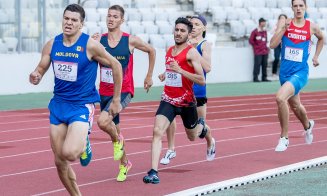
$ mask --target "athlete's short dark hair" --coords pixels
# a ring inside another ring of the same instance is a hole
[[[66,11],[76,12],[80,13],[81,21],[82,23],[85,19],[85,12],[83,7],[77,4],[71,4],[69,5],[65,8],[64,13],[64,15]]]
[[[183,17],[179,17],[175,22],[175,27],[176,25],[181,23],[186,25],[188,29],[189,34],[192,30],[193,26],[192,24],[187,18]]]
[[[306,0],[301,0],[303,1],[305,5],[307,5],[306,2]],[[293,7],[293,4],[294,0],[291,1]]]
[[[114,6],[110,6],[109,9],[110,10],[115,10],[121,12],[121,17],[124,18],[124,14],[125,12],[123,7],[119,5],[112,5]]]

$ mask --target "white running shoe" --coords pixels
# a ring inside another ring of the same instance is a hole
[[[279,142],[275,149],[276,152],[282,152],[286,150],[289,144],[289,140],[284,137],[283,137],[279,139]]]
[[[308,129],[306,129],[304,133],[305,136],[305,140],[306,144],[311,144],[313,140],[313,135],[312,130],[314,126],[315,122],[314,124],[314,120],[310,120],[309,122],[309,126],[310,125]]]
[[[212,144],[210,148],[211,149],[207,149],[207,155],[206,157],[207,161],[213,161],[215,157],[216,151],[215,139],[213,137],[212,140]]]
[[[170,160],[176,157],[176,151],[171,150],[167,150],[167,151],[164,157],[160,160],[160,164],[166,165],[170,163]]]

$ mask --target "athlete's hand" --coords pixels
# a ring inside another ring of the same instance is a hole
[[[165,80],[165,73],[162,73],[158,75],[159,80],[162,82]]]
[[[109,110],[109,115],[113,116],[114,118],[122,109],[122,104],[121,106],[120,101],[113,101],[110,103]]]
[[[182,70],[178,63],[174,60],[174,62],[173,60],[170,64],[170,69],[178,73],[181,73],[182,71]]]
[[[100,41],[101,36],[100,35],[99,33],[96,33],[91,36],[94,40],[99,41]]]
[[[147,76],[144,81],[144,89],[146,90],[147,94],[149,90],[153,84],[153,82],[152,77],[149,77]]]
[[[35,85],[39,84],[39,81],[40,83],[42,77],[40,73],[37,71],[32,72],[29,76],[29,79],[30,83],[34,84]]]
[[[313,63],[314,68],[315,67],[319,66],[319,62],[317,57],[313,57],[312,61]]]

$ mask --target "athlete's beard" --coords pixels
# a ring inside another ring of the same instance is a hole
[[[187,42],[187,37],[186,39],[181,41],[182,42],[177,42],[175,41],[176,46],[177,45],[181,45]]]

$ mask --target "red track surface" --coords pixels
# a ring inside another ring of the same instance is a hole
[[[107,135],[100,131],[95,124],[91,137],[91,141],[94,157],[90,165],[85,168],[80,166],[78,162],[73,164],[82,193],[88,195],[163,195],[203,185],[246,175],[326,155],[327,143],[327,91],[317,93],[302,93],[301,98],[308,112],[309,118],[315,119],[314,140],[313,145],[306,145],[302,134],[303,130],[300,123],[291,115],[289,128],[290,146],[287,151],[280,153],[273,152],[279,137],[280,130],[276,112],[276,107],[273,95],[214,98],[209,99],[208,108],[207,122],[213,131],[213,135],[216,139],[217,153],[216,159],[210,163],[205,160],[206,145],[204,140],[198,140],[192,143],[188,141],[182,127],[180,119],[178,117],[178,129],[176,137],[177,157],[167,166],[160,166],[159,176],[161,181],[159,185],[143,184],[142,178],[150,168],[150,153],[154,115],[159,102],[132,103],[122,114],[121,121],[122,131],[126,140],[126,147],[129,159],[134,163],[126,182],[118,183],[115,179],[118,172],[118,162],[113,161],[112,154],[112,145]],[[53,161],[53,155],[50,148],[48,135],[49,129],[48,112],[45,108],[35,110],[13,111],[0,112],[0,185],[1,195],[30,195],[39,194],[68,195],[58,178]],[[164,138],[164,152],[167,150],[166,138]]]

